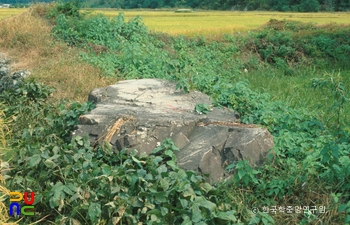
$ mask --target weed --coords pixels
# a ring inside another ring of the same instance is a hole
[[[194,111],[198,113],[199,114],[208,114],[210,111],[211,110],[209,105],[203,103],[200,103],[196,104]]]

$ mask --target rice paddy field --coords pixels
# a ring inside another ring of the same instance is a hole
[[[92,9],[86,10],[94,14],[101,13],[111,18],[116,16],[120,13],[124,13],[125,18],[129,19],[138,15],[142,17],[145,24],[152,31],[167,33],[174,36],[178,35],[193,36],[201,35],[208,36],[217,36],[228,33],[246,32],[256,28],[266,23],[271,19],[285,20],[291,20],[321,24],[337,23],[338,24],[350,24],[350,13],[292,13],[272,12],[250,11],[252,12],[230,11],[196,11],[189,13],[175,13],[174,11],[152,10],[126,10],[104,9]],[[0,9],[0,19],[6,17],[13,16],[25,11],[27,9]]]
[[[205,35],[205,36],[218,35],[228,33],[245,32],[258,27],[266,23],[271,19],[276,19],[281,20],[283,19],[317,23],[318,24],[326,24],[331,23],[346,24],[350,23],[350,13],[293,13],[271,12],[260,12],[256,11],[252,12],[228,11],[200,11],[189,13],[175,13],[174,11],[121,11],[106,9],[101,9],[97,10],[93,10],[92,13],[101,13],[111,17],[118,15],[118,13],[123,12],[126,18],[130,18],[139,15],[142,17],[145,23],[151,31],[164,32],[173,35],[184,35],[188,36]]]
[[[0,20],[1,20],[8,17],[14,16],[26,11],[28,9],[22,8],[0,8]]]

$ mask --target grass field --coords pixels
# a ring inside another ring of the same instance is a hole
[[[111,9],[94,9],[90,10],[87,10],[93,13],[101,13],[109,17],[117,16],[119,13],[123,12],[126,19],[129,19],[138,15],[142,17],[146,25],[151,31],[164,32],[173,35],[179,35],[194,36],[199,35],[212,36],[216,36],[228,33],[232,34],[238,32],[245,32],[258,27],[266,23],[271,19],[275,19],[282,20],[282,19],[293,20],[305,22],[311,22],[319,24],[326,24],[331,23],[346,24],[350,24],[350,13],[293,13],[271,12],[261,12],[257,11],[251,12],[225,11],[200,11],[189,13],[176,13],[173,11],[164,11],[128,10],[124,11]],[[27,9],[0,9],[0,18],[7,17],[18,14],[25,11]]]

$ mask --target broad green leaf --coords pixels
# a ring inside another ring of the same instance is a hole
[[[164,154],[172,158],[173,159],[177,158],[176,157],[173,151],[171,150],[165,150]]]
[[[58,155],[59,156],[60,147],[58,146],[54,146],[54,149],[53,147],[52,152],[55,154],[53,155]]]
[[[182,221],[181,225],[192,225],[192,220],[191,222],[190,216],[189,218],[186,214],[184,217],[183,215],[183,223]]]
[[[162,165],[158,167],[157,170],[157,171],[159,174],[167,172],[167,169],[165,165]]]
[[[239,179],[242,179],[242,176],[243,178],[246,174],[246,170],[242,169],[238,170],[238,173]]]
[[[346,223],[350,223],[350,215],[346,215],[345,218],[344,222]]]
[[[139,160],[134,156],[132,156],[132,160],[140,165],[143,164],[145,164],[145,161],[141,161]]]
[[[183,209],[186,209],[188,205],[188,201],[185,199],[180,198],[179,200],[181,204]]]
[[[211,212],[213,212],[215,209],[216,208],[216,204],[213,203],[207,200],[202,196],[197,196],[194,201],[198,206],[206,208]]]
[[[154,194],[155,198],[155,199],[157,202],[158,203],[162,203],[167,202],[168,199],[165,197],[167,197],[165,192],[159,192]]]
[[[130,188],[133,189],[134,189],[134,187],[136,183],[139,179],[139,177],[135,174],[134,173],[131,177]]]
[[[115,185],[111,186],[111,194],[114,194],[120,191],[120,188],[118,184],[113,184]]]
[[[104,163],[101,167],[102,171],[103,174],[109,176],[111,173],[111,167],[109,165],[105,164]]]
[[[145,177],[147,175],[147,171],[143,169],[138,169],[137,172],[138,176],[141,177]]]
[[[237,220],[236,216],[235,218],[236,211],[232,210],[231,211],[221,212],[222,211],[218,212],[217,213],[217,218],[221,218],[220,219],[229,221],[236,222]]]
[[[41,161],[41,156],[38,154],[36,154],[32,156],[29,158],[29,161],[28,166],[31,168],[37,166]]]
[[[167,191],[169,187],[169,182],[166,180],[162,178],[160,180],[160,185],[164,191]]]
[[[147,207],[143,207],[141,211],[142,215],[143,214],[147,213],[148,209]]]
[[[152,161],[154,164],[159,165],[157,164],[163,160],[163,158],[159,156],[155,156],[157,157],[154,157],[154,159]]]
[[[229,165],[225,168],[227,170],[235,168],[236,164],[233,163]]]
[[[51,169],[56,167],[58,165],[51,160],[48,159],[44,161],[45,166]]]
[[[201,212],[198,205],[197,204],[193,204],[191,208],[192,214],[192,220],[194,223],[198,223],[201,219],[202,221],[202,217]]]
[[[66,185],[65,186],[69,188],[71,191],[76,192],[78,191],[78,188],[76,187],[77,186],[71,183],[66,183]]]
[[[74,154],[73,158],[76,163],[81,157],[82,159],[82,154],[81,153],[77,153],[75,154]]]
[[[146,203],[145,206],[146,207],[150,209],[154,209],[155,207],[155,205],[150,203]]]
[[[51,157],[50,156],[49,160],[54,160],[60,158],[60,155],[55,155]]]
[[[73,194],[74,196],[74,192],[66,185],[63,190],[64,190],[64,192],[72,196]]]
[[[158,147],[153,150],[152,150],[151,154],[155,154],[163,150],[163,148],[164,147],[160,146]]]
[[[192,188],[191,187],[189,188],[183,192],[183,195],[186,199],[186,197],[190,197],[191,201],[193,201],[194,200],[196,196]]]
[[[244,176],[243,179],[243,180],[245,184],[246,185],[250,184],[249,183],[250,178],[248,176]]]
[[[90,162],[88,161],[84,161],[83,163],[83,167],[84,169],[88,169],[88,168],[90,164]]]
[[[155,222],[159,219],[158,218],[156,215],[152,214],[151,217],[151,221]]]
[[[75,193],[69,200],[69,202],[72,202],[79,198],[79,199],[84,200],[84,197],[79,194],[80,193]]]
[[[210,185],[211,184],[204,182],[206,183],[201,183],[200,185],[201,189],[207,193],[214,188]]]
[[[338,212],[341,212],[346,210],[348,206],[346,205],[348,204],[341,204],[338,208]]]
[[[64,170],[64,176],[67,177],[70,173],[72,169],[73,166],[71,165],[67,165]]]
[[[88,211],[88,215],[91,220],[91,221],[96,223],[101,215],[101,206],[100,204],[95,202],[91,202],[89,205]]]
[[[147,215],[156,215],[158,217],[162,217],[161,211],[157,209],[151,209],[147,211]]]
[[[169,213],[169,209],[165,207],[161,207],[160,210],[161,208],[161,215],[164,216],[168,214]]]
[[[63,190],[65,187],[61,182],[57,182],[55,186],[52,187],[51,192],[53,192],[54,193],[52,197],[50,198],[49,203],[51,208],[59,207],[59,210],[63,207],[64,203],[65,195],[63,191]]]
[[[173,170],[178,170],[179,168],[174,161],[168,161],[166,162],[168,166],[169,165]]]

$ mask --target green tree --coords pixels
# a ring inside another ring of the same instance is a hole
[[[290,5],[290,1],[288,0],[272,0],[270,5],[272,10],[281,11],[291,11]]]
[[[320,9],[320,5],[318,1],[316,0],[301,0],[300,5],[299,4],[300,11],[305,12],[318,12]]]

